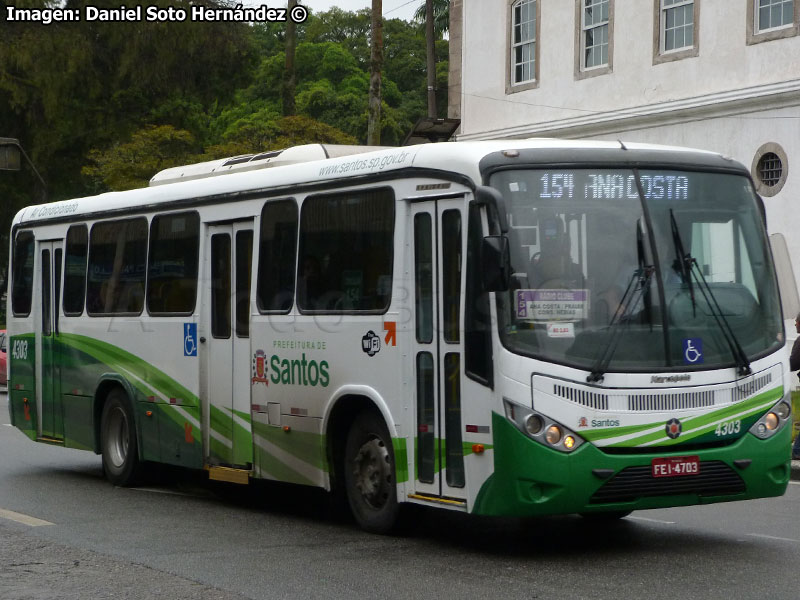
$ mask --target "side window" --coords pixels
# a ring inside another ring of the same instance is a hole
[[[381,312],[387,310],[391,301],[394,221],[394,196],[390,189],[307,197],[302,207],[300,229],[300,253],[297,292],[298,305],[301,310],[334,313],[361,312]]]
[[[147,307],[149,313],[156,315],[178,314],[189,315],[194,311],[196,299],[198,268],[200,219],[198,214],[193,212],[154,216],[150,228],[150,247],[148,261]]]
[[[88,229],[86,225],[74,225],[69,228],[66,240],[66,250],[64,272],[64,285],[63,306],[64,314],[68,316],[80,316],[83,312],[85,298],[86,276],[88,249]]]
[[[31,311],[33,284],[34,250],[34,234],[29,231],[23,231],[18,234],[15,240],[12,261],[12,311],[14,316],[25,317],[29,315]]]
[[[237,337],[249,337],[250,311],[250,299],[253,249],[253,230],[244,230],[236,232],[235,265],[235,328]]]
[[[287,312],[292,308],[295,286],[298,216],[297,206],[294,200],[282,200],[274,202],[267,202],[262,210],[260,230],[259,255],[259,269],[257,287],[257,305],[260,312]]]
[[[144,302],[147,242],[147,220],[143,218],[130,219],[97,223],[91,228],[89,251],[87,293],[87,313],[93,316],[112,314],[141,314]]]
[[[465,312],[465,369],[468,375],[491,387],[493,387],[491,325],[489,295],[482,288],[479,261],[481,246],[483,238],[480,217],[480,207],[470,206],[468,219],[466,291]]]

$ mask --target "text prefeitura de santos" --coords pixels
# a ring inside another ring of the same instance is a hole
[[[286,22],[287,12],[286,8],[272,8],[265,6],[245,8],[240,4],[230,8],[221,8],[202,6],[191,6],[187,9],[172,7],[144,6],[139,5],[130,7],[121,6],[113,9],[100,8],[89,5],[77,9],[61,8],[29,9],[6,6],[4,18],[8,22],[34,22],[46,25],[56,22],[95,22],[179,22],[188,20],[204,22],[225,21],[248,22]]]

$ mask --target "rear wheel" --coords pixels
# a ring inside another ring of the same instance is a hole
[[[373,412],[361,412],[349,430],[345,451],[345,485],[348,501],[356,521],[365,530],[374,533],[387,533],[393,529],[397,519],[399,508],[397,496],[394,455],[391,438],[382,418]]]
[[[105,476],[112,484],[120,486],[127,486],[134,485],[138,480],[141,469],[141,464],[138,458],[138,449],[133,411],[130,406],[130,402],[126,394],[121,389],[117,388],[109,393],[104,406],[101,419],[101,437],[102,459]]]

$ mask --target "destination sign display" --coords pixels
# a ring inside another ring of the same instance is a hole
[[[557,172],[545,172],[532,182],[537,189],[527,191],[528,182],[512,182],[510,186],[511,192],[531,191],[541,199],[614,200],[636,200],[640,197],[635,174],[628,172],[595,172],[583,170]],[[682,201],[688,200],[690,192],[689,177],[685,175],[666,173],[661,174],[642,174],[639,178],[644,198],[648,200],[659,200]]]

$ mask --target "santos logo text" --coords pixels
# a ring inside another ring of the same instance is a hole
[[[328,369],[329,365],[327,361],[307,360],[304,352],[299,360],[281,359],[278,355],[273,355],[270,360],[270,380],[273,384],[296,385],[310,386],[314,387],[319,386],[328,387],[330,379]]]

